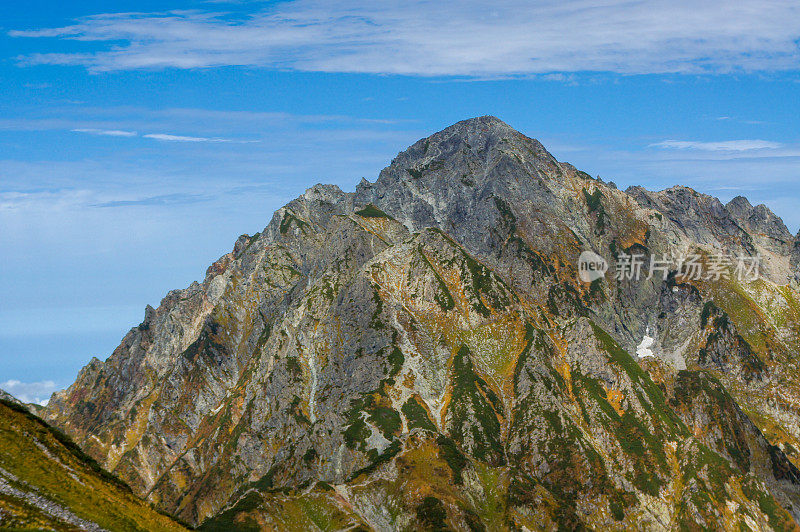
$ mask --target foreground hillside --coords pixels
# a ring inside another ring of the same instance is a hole
[[[0,397],[0,528],[35,530],[101,530],[127,531],[186,530],[182,526],[153,509],[134,495],[126,485],[101,469],[99,465],[83,453],[66,437],[52,429],[17,403]]]
[[[45,415],[86,451],[158,507],[206,530],[293,530],[358,528],[379,530],[632,529],[796,529],[800,511],[800,372],[800,295],[797,284],[800,243],[769,210],[740,198],[727,205],[682,186],[656,193],[637,187],[624,192],[554,159],[543,146],[490,116],[462,122],[419,142],[397,156],[374,183],[363,181],[353,194],[320,184],[278,211],[261,234],[240,237],[233,250],[210,267],[203,282],[169,293],[157,309],[148,306],[143,323],[130,331],[107,361],[92,360],[69,389],[52,397]],[[693,255],[706,266],[718,255],[764,257],[759,277],[741,280],[727,264],[720,275],[698,279],[673,264],[657,274],[647,265],[641,278],[616,277],[612,269],[589,283],[578,278],[578,257],[591,250],[612,265],[625,256]]]

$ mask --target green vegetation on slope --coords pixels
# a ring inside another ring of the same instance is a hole
[[[365,218],[381,218],[394,219],[384,212],[373,205],[369,204],[364,208],[355,212],[355,214]]]
[[[87,456],[67,437],[18,405],[0,399],[0,517],[0,528],[31,529],[75,530],[78,520],[94,523],[107,530],[121,531],[186,530],[180,524],[154,510],[145,502],[138,499],[124,483],[103,469],[93,460]]]

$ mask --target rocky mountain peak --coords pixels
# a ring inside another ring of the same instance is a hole
[[[765,236],[781,243],[790,243],[794,239],[782,220],[769,209],[766,205],[762,204],[754,206],[744,197],[738,196],[729,202],[725,207],[734,219],[741,224],[747,229],[761,236]]]
[[[305,191],[305,193],[301,197],[307,201],[317,202],[336,203],[346,195],[338,186],[329,184],[317,184]]]
[[[781,218],[776,215],[764,204],[760,204],[754,207],[749,219],[752,229],[763,233],[773,238],[786,242],[791,242],[793,239],[791,234]]]
[[[431,137],[439,136],[460,135],[465,137],[477,135],[482,137],[499,139],[508,134],[519,134],[519,132],[497,117],[490,115],[484,115],[463,120],[456,123],[433,135]]]
[[[750,215],[753,209],[753,206],[747,198],[743,196],[737,196],[725,205],[726,209],[730,212],[733,217],[739,220],[746,220]]]
[[[513,136],[523,136],[522,134],[497,117],[486,115],[460,121],[422,140],[437,145],[447,142],[458,143],[465,143],[476,149],[490,148],[503,140]]]
[[[784,364],[797,353],[800,294],[768,278],[753,286],[732,276],[685,281],[671,271],[643,279],[615,279],[612,270],[588,284],[578,276],[578,256],[590,248],[611,263],[624,252],[663,256],[720,249],[765,256],[773,273],[788,273],[794,240],[782,245],[752,227],[781,229],[773,214],[740,198],[725,207],[718,199],[681,186],[654,193],[638,187],[622,192],[552,157],[542,145],[492,116],[465,120],[421,140],[399,154],[373,184],[364,179],[353,194],[319,184],[277,211],[264,232],[240,237],[234,249],[211,266],[204,282],[169,294],[105,361],[93,360],[69,389],[54,396],[47,408],[48,419],[72,435],[83,448],[160,508],[207,529],[231,530],[250,523],[277,530],[314,528],[304,515],[328,515],[333,529],[424,529],[435,514],[437,529],[668,529],[668,522],[687,529],[736,529],[744,515],[777,530],[793,529],[792,509],[800,508],[800,474],[788,460],[800,462],[800,386],[793,365]],[[738,406],[739,401],[757,414],[757,427]]]
[[[558,162],[538,141],[527,137],[496,117],[484,116],[462,121],[417,142],[402,152],[381,172],[376,185],[383,188],[389,188],[399,183],[416,187],[433,188],[456,186],[472,186],[484,184],[489,179],[500,177],[499,173],[491,171],[498,165],[516,165],[538,173],[552,175],[558,172]]]
[[[569,179],[584,181],[591,178],[567,164],[559,163],[537,140],[527,137],[496,117],[484,116],[459,122],[417,142],[402,152],[382,171],[375,183],[362,182],[357,188],[354,197],[355,205],[374,204],[413,232],[432,227],[445,231],[458,242],[479,255],[488,252],[489,228],[495,226],[498,219],[518,216],[514,208],[505,206],[525,204],[530,211],[559,209],[555,199],[563,193]]]

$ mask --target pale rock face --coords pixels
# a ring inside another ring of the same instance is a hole
[[[555,159],[538,143],[491,116],[457,123],[401,152],[373,183],[363,180],[352,194],[330,185],[317,185],[281,209],[259,235],[239,237],[232,251],[210,267],[203,282],[168,294],[157,309],[148,308],[143,323],[130,331],[107,361],[92,360],[69,389],[54,395],[46,413],[85,449],[159,507],[194,523],[255,523],[263,528],[292,529],[323,513],[335,529],[360,526],[381,530],[433,527],[670,529],[670,524],[721,529],[754,522],[764,529],[796,527],[791,511],[800,510],[800,475],[792,462],[800,461],[800,380],[793,361],[800,343],[800,294],[788,282],[798,265],[798,245],[772,213],[739,197],[727,205],[682,186],[655,193],[638,187],[623,192]],[[660,255],[730,253],[768,256],[763,279],[748,284],[732,278],[691,282],[674,271],[618,282],[612,269],[595,283],[580,283],[576,261],[589,248],[613,266],[621,252]]]

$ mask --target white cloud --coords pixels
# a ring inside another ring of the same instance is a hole
[[[78,132],[104,136],[127,137],[133,137],[137,136],[137,132],[132,131],[118,130],[105,130],[90,128],[78,128],[76,129],[72,129],[73,132]]]
[[[783,144],[764,140],[736,140],[712,142],[668,140],[648,145],[651,147],[666,149],[687,150],[714,151],[725,151],[738,152],[756,150],[774,150],[783,147]]]
[[[28,89],[35,90],[40,90],[47,89],[52,87],[52,83],[42,82],[40,83],[24,83],[23,86],[24,87]]]
[[[309,71],[379,73],[414,75],[482,77],[588,71],[630,74],[647,73],[711,73],[796,70],[800,61],[800,5],[791,0],[764,0],[759,2],[666,0],[609,0],[541,1],[499,0],[489,7],[482,1],[436,2],[430,0],[329,2],[321,0],[296,0],[274,4],[265,10],[247,15],[195,11],[101,14],[81,19],[68,27],[8,32],[14,37],[55,37],[96,43],[100,49],[92,52],[32,54],[19,58],[25,64],[83,65],[94,71],[172,68],[198,68],[233,65]]]
[[[24,403],[33,403],[46,406],[52,393],[58,390],[54,381],[46,381],[25,383],[18,380],[9,380],[0,384],[1,388]]]
[[[143,137],[162,141],[185,142],[231,142],[227,139],[216,139],[201,137],[183,136],[168,134],[147,134]]]
[[[362,118],[343,115],[327,115],[293,114],[282,112],[236,111],[195,108],[170,108],[158,109],[129,106],[96,107],[88,106],[64,106],[43,109],[38,116],[12,117],[0,117],[0,129],[23,131],[32,131],[66,129],[88,132],[123,130],[131,131],[142,130],[175,129],[179,128],[201,131],[229,131],[233,129],[251,132],[279,127],[304,126],[319,124],[401,125],[418,122],[414,119]]]
[[[720,116],[713,119],[721,122],[722,121],[729,121],[736,122],[744,124],[753,125],[763,125],[768,123],[762,120],[750,120],[735,118],[731,116]]]
[[[260,141],[248,140],[237,140],[222,138],[214,138],[200,137],[186,136],[167,134],[147,134],[142,137],[156,140],[174,142],[201,142],[224,143],[247,143],[258,142]]]

